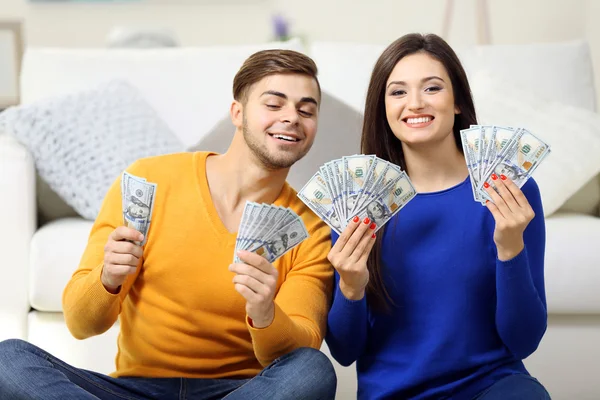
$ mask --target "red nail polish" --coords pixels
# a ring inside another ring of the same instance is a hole
[[[489,183],[485,182],[484,181],[484,186],[483,184],[484,188],[488,188],[490,186]]]
[[[500,174],[500,178],[503,180],[506,180],[508,178],[506,176],[502,174],[501,176]]]
[[[375,233],[373,233],[372,236],[373,239],[377,238],[376,237]]]
[[[376,228],[376,224],[373,222],[372,224],[371,222],[370,229],[372,229],[372,230]]]
[[[497,180],[497,178],[498,178],[496,174],[492,174],[491,176],[492,180]]]
[[[369,224],[370,222],[370,218],[366,217],[363,222],[366,224]]]
[[[486,204],[490,203],[490,201],[488,200],[486,200]]]
[[[353,223],[354,221],[355,223],[359,221],[359,217],[357,216],[356,215],[353,219]]]

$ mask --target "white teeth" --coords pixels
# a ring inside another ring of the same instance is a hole
[[[293,141],[295,142],[299,140],[297,139],[289,136],[283,135],[274,135],[272,136],[278,139],[283,139],[289,141]]]
[[[414,124],[425,123],[431,121],[432,118],[430,117],[421,117],[419,118],[408,118],[407,121],[408,124]]]

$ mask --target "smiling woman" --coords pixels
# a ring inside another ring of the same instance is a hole
[[[531,180],[520,190],[509,177],[501,175],[497,185],[499,194],[484,207],[472,200],[472,190],[460,142],[460,131],[478,122],[466,74],[456,54],[444,40],[435,35],[408,34],[385,48],[375,65],[367,93],[361,150],[402,167],[408,174],[418,193],[412,201],[392,218],[372,240],[367,225],[381,217],[386,210],[377,203],[368,204],[369,217],[362,222],[357,217],[340,236],[333,234],[334,245],[328,257],[337,271],[334,300],[328,316],[327,342],[332,355],[344,366],[356,361],[358,374],[358,397],[365,400],[379,398],[452,398],[468,400],[494,400],[511,398],[548,399],[548,393],[538,381],[530,376],[522,361],[535,351],[545,331],[547,322],[544,281],[545,225],[538,186]]]

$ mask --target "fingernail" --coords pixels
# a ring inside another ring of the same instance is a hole
[[[356,215],[353,219],[353,222],[356,223],[359,221],[359,217],[357,216]]]
[[[503,180],[506,180],[508,178],[506,176],[502,174],[501,176],[500,174],[500,178]]]
[[[376,224],[373,222],[372,224],[371,222],[370,229],[372,229],[372,230],[376,228]]]
[[[497,180],[497,178],[498,178],[496,174],[492,174],[491,176],[492,180]]]
[[[370,222],[370,218],[366,217],[363,222],[366,224],[369,224]]]
[[[488,200],[486,200],[486,204],[487,204],[491,201]]]
[[[375,233],[373,233],[372,236],[373,239],[377,238],[376,237]]]
[[[140,236],[139,234],[139,241],[143,241],[144,237],[145,236],[141,234]]]
[[[488,184],[490,183],[484,182],[484,188],[489,188],[490,185]]]

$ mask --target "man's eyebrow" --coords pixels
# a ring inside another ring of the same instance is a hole
[[[317,106],[318,106],[318,102],[312,97],[304,97],[300,99],[300,103],[312,103]]]
[[[288,99],[288,96],[281,92],[276,91],[272,90],[267,90],[261,94],[261,97],[267,95],[271,95],[279,97],[286,100]],[[318,102],[312,97],[303,97],[300,99],[300,103],[312,103],[318,106]]]
[[[427,81],[435,79],[442,80],[440,81],[445,82],[443,79],[437,76],[430,76],[422,79],[421,78],[421,83],[427,82]],[[388,88],[393,84],[406,85],[406,82],[402,81],[393,81],[389,83],[386,88]]]
[[[285,99],[289,98],[285,94],[277,91],[271,90],[270,90],[263,92],[261,95],[261,97],[267,95],[273,95]]]

